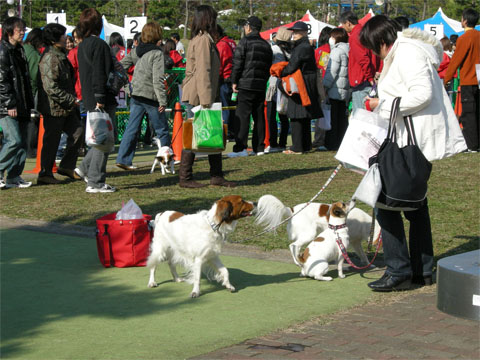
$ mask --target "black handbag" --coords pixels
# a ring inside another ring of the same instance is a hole
[[[411,116],[404,117],[405,126],[408,134],[408,141],[407,146],[400,148],[396,142],[396,127],[395,122],[399,109],[400,98],[395,98],[392,104],[389,127],[387,136],[380,148],[377,154],[369,159],[369,167],[377,162],[379,170],[382,185],[382,189],[377,200],[376,207],[396,211],[403,211],[416,210],[425,205],[427,193],[427,183],[431,173],[432,165],[425,157],[416,143],[415,133]]]

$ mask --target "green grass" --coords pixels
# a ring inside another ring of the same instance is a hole
[[[148,272],[147,268],[103,268],[98,261],[94,239],[90,239],[21,230],[2,230],[1,235],[1,359],[180,359],[202,354],[283,328],[314,317],[339,311],[368,301],[373,295],[365,284],[379,274],[347,272],[347,279],[335,279],[331,282],[321,282],[298,277],[298,267],[292,264],[225,256],[221,258],[230,271],[230,280],[238,291],[232,294],[216,283],[210,283],[203,279],[201,284],[202,296],[196,299],[190,299],[191,285],[184,283],[173,283],[166,264],[160,265],[156,277],[159,287],[152,289],[147,288]],[[331,273],[336,278],[336,270]]]
[[[172,210],[188,213],[209,208],[214,201],[225,195],[238,194],[251,201],[255,201],[265,194],[274,194],[288,206],[309,201],[323,185],[338,164],[332,152],[318,152],[301,155],[272,154],[256,157],[224,159],[223,166],[226,178],[238,182],[239,186],[234,189],[211,187],[193,190],[180,188],[178,184],[178,174],[162,176],[159,170],[149,174],[154,154],[154,148],[137,152],[134,162],[142,165],[138,170],[131,172],[109,168],[107,182],[119,188],[118,192],[111,194],[85,194],[85,184],[80,181],[51,186],[33,186],[27,189],[12,189],[1,192],[0,214],[16,218],[36,219],[71,224],[94,226],[96,218],[108,213],[117,211],[132,197],[145,213],[153,215],[161,211]],[[480,216],[479,212],[480,166],[478,154],[460,154],[451,158],[435,162],[429,186],[429,201],[435,250],[438,257],[479,249]],[[285,226],[280,228],[276,236],[270,233],[254,237],[261,229],[254,224],[254,218],[240,221],[236,232],[230,237],[230,241],[256,245],[268,250],[287,247]],[[348,200],[353,194],[362,176],[342,168],[337,176],[317,200],[321,202]],[[209,167],[207,159],[197,159],[194,165],[194,177],[201,182],[209,183]],[[113,165],[116,157],[112,153],[108,165]],[[358,204],[363,210],[372,211],[366,206]],[[28,166],[34,167],[31,159]]]

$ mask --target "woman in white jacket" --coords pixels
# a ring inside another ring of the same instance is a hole
[[[384,119],[389,120],[391,105],[394,98],[401,97],[399,113],[396,120],[397,132],[397,142],[400,147],[407,145],[407,136],[402,117],[411,115],[415,129],[417,143],[425,156],[430,161],[447,157],[462,151],[467,147],[447,95],[437,72],[443,53],[442,46],[437,39],[425,32],[418,29],[406,29],[400,34],[397,22],[379,14],[365,24],[360,34],[360,41],[363,46],[371,50],[383,59],[384,65],[378,86],[378,98],[366,98],[366,107],[373,109],[380,105],[380,113]],[[432,284],[432,274],[434,262],[431,228],[428,204],[417,210],[403,212],[410,224],[408,248],[401,212],[378,209],[377,217],[382,229],[383,246],[386,266],[386,271],[382,278],[367,285],[375,291],[387,291],[409,289],[412,282],[422,285]]]
[[[329,43],[331,48],[330,56],[323,81],[324,86],[327,92],[331,107],[331,130],[326,132],[325,145],[328,150],[338,150],[345,133],[348,125],[347,108],[347,103],[349,96],[348,63],[349,44],[348,43],[348,35],[345,29],[341,28],[336,28],[331,31]]]

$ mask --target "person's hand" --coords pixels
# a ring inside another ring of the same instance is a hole
[[[375,98],[367,97],[365,99],[365,106],[367,110],[371,110],[373,111],[377,106],[378,108],[379,102],[379,98]]]
[[[163,113],[165,111],[166,107],[164,106],[159,106],[158,108],[158,112]]]
[[[104,108],[104,104],[96,103],[96,108],[99,109],[103,109]]]
[[[237,84],[232,84],[232,91],[236,93],[238,92],[237,88]]]
[[[207,109],[211,107],[211,104],[203,104],[201,105],[202,107]]]
[[[18,114],[17,113],[17,109],[15,108],[11,109],[8,109],[8,116],[13,117],[11,118],[16,118]]]

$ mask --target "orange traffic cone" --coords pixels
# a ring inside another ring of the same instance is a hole
[[[181,104],[178,101],[175,105],[174,114],[174,122],[172,136],[172,144],[171,146],[174,153],[174,161],[181,161],[181,155],[183,147],[182,136],[183,138],[183,120]]]
[[[266,149],[269,145],[270,147],[269,136],[270,138],[269,122],[267,108],[267,102],[265,101],[264,105],[264,109],[265,127],[265,136],[264,143]]]
[[[36,165],[34,169],[33,170],[25,171],[25,173],[29,173],[36,174],[40,173],[41,169],[41,155],[43,144],[44,128],[43,121],[43,117],[44,116],[40,115],[39,129],[38,138],[37,150]],[[53,164],[52,172],[55,173],[57,172],[57,167],[55,161]]]

